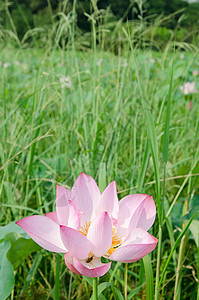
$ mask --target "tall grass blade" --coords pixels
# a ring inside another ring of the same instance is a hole
[[[148,255],[144,257],[143,256],[144,270],[145,268],[146,282],[146,299],[149,300],[153,300],[154,298],[154,283],[153,272],[151,262],[150,256]]]
[[[167,106],[166,117],[164,133],[163,138],[163,158],[164,164],[166,164],[168,159],[169,140],[169,131],[170,115],[171,105],[172,93],[173,75],[173,62],[172,64],[172,68],[170,80],[170,83],[168,97]]]

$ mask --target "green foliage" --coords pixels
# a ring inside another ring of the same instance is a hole
[[[39,250],[40,248],[32,239],[28,238],[27,239],[28,235],[18,226],[13,222],[5,226],[0,226],[0,299],[4,300],[8,298],[12,291],[14,287],[14,270],[32,253]],[[20,236],[25,236],[25,238]]]
[[[16,269],[26,257],[32,253],[38,251],[40,248],[41,247],[32,240],[32,239],[19,238],[12,243],[11,242],[11,247],[8,252],[7,255],[8,260],[10,261],[13,266],[14,269]]]
[[[112,286],[112,284],[108,282],[104,282],[100,284],[99,284],[97,288],[97,293],[99,298],[101,294],[105,289],[106,289],[111,286]],[[94,300],[94,299],[93,295],[90,299],[90,300]]]
[[[115,1],[97,1],[96,3],[88,0],[74,2],[72,1],[57,1],[53,0],[47,1],[38,0],[34,1],[19,0],[15,0],[11,3],[0,0],[0,18],[2,30],[8,35],[11,30],[11,37],[14,33],[21,41],[25,36],[29,44],[39,39],[39,43],[41,47],[48,41],[50,32],[50,38],[55,38],[58,22],[63,15],[70,19],[72,17],[78,27],[77,34],[92,33],[92,25],[88,16],[94,16],[96,25],[99,29],[111,30],[111,34],[114,34],[115,30],[118,29],[118,25],[124,22],[129,21],[135,24],[141,19],[147,28],[151,27],[157,18],[163,23],[156,27],[155,40],[164,47],[170,37],[171,32],[176,31],[188,32],[187,42],[195,42],[198,25],[199,15],[199,3],[189,3],[183,0],[179,0],[165,1],[161,0],[155,1],[156,0],[141,1],[137,0],[132,2],[128,0],[123,1],[119,0]],[[32,40],[33,36],[29,34],[27,39],[27,32],[37,33],[37,37]],[[64,39],[62,46],[68,42],[68,34]]]
[[[0,243],[0,299],[4,300],[8,298],[8,297],[11,293],[14,287],[14,274],[12,265],[9,261],[6,256],[8,249],[9,251],[10,246],[9,242],[6,240],[4,240],[4,241]]]

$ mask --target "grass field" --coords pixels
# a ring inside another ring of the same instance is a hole
[[[197,214],[191,219],[199,208],[199,156],[198,137],[199,125],[198,110],[199,91],[199,75],[194,75],[199,68],[197,49],[187,52],[170,51],[166,48],[161,52],[118,48],[117,54],[102,51],[95,47],[91,50],[77,51],[73,48],[69,50],[43,50],[35,48],[25,49],[6,47],[0,52],[0,100],[1,104],[0,117],[0,166],[1,182],[0,191],[1,207],[0,214],[1,226],[10,225],[1,229],[1,262],[7,265],[0,268],[1,284],[7,287],[9,299],[88,299],[92,296],[91,279],[73,274],[66,267],[62,255],[54,254],[39,248],[30,240],[25,240],[20,236],[28,238],[13,222],[27,215],[40,214],[52,211],[55,205],[55,187],[57,183],[70,189],[80,172],[84,172],[96,179],[102,192],[110,181],[116,180],[119,198],[132,193],[147,193],[153,196],[157,209],[156,221],[150,233],[159,239],[159,245],[147,258],[128,265],[128,270],[123,263],[113,263],[110,271],[100,279],[100,283],[107,282],[115,285],[105,289],[100,299],[123,299],[124,289],[128,290],[128,299],[154,299],[199,299],[199,286],[198,282],[199,266],[198,252],[199,222]],[[195,82],[195,91],[187,95],[183,94],[179,87],[188,82]],[[128,285],[124,282],[128,271]]]

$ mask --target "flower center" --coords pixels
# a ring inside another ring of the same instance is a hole
[[[119,246],[121,243],[121,241],[118,234],[116,234],[116,230],[114,226],[112,229],[112,244],[109,250],[108,250],[104,256],[104,257],[108,258]],[[91,221],[89,222],[85,222],[85,224],[80,228],[79,232],[83,234],[85,236],[87,236],[88,230],[90,226],[91,222]],[[86,260],[87,263],[89,263],[93,260],[94,256],[91,252],[90,252],[87,259]]]
[[[86,263],[91,263],[92,259],[93,261],[94,255],[90,252],[86,260],[85,259]]]
[[[116,234],[116,231],[114,227],[112,229],[112,244],[110,248],[106,253],[106,254],[103,256],[108,258],[117,248],[118,248],[121,243],[121,241],[118,234]]]
[[[80,228],[79,232],[83,234],[85,236],[87,236],[88,230],[90,226],[91,222],[90,220],[89,222],[85,222],[85,224],[81,227]]]

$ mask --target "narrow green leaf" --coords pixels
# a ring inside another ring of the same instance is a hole
[[[147,126],[147,130],[150,144],[151,148],[151,153],[153,162],[155,179],[156,185],[156,193],[157,199],[159,223],[161,223],[162,218],[160,198],[160,182],[159,167],[158,152],[157,139],[154,121],[150,111],[144,108]]]
[[[175,242],[173,230],[173,226],[171,218],[171,217],[170,215],[167,219],[166,217],[166,224],[170,240],[171,246],[171,250],[174,246]],[[169,207],[169,203],[167,199],[165,199],[164,202],[164,206],[165,212],[168,211]],[[173,256],[173,261],[175,269],[176,269],[177,265],[176,262],[176,256],[174,251],[172,258]]]
[[[98,286],[98,296],[107,288],[111,286],[112,286],[112,284],[108,282],[104,282],[99,285]]]
[[[140,264],[139,279],[139,285],[142,285],[144,282],[144,265],[143,260],[140,260]]]
[[[123,279],[119,276],[116,274],[114,275],[116,276],[114,276],[117,281],[124,287],[125,284]],[[127,287],[128,292],[131,292],[131,288],[128,284]]]
[[[135,295],[144,287],[145,283],[141,285],[132,290],[128,295],[127,299],[129,300],[134,299]]]
[[[88,283],[89,283],[90,286],[91,284],[91,288],[93,286],[93,282],[91,278],[84,276],[83,275],[83,279]]]
[[[151,259],[150,259],[149,255],[146,255],[143,259],[144,266],[146,277],[146,299],[149,300],[153,300],[154,294],[154,285],[153,272],[151,263]]]
[[[141,166],[140,171],[138,177],[137,183],[138,187],[138,191],[140,191],[142,189],[144,182],[144,180],[146,172],[149,159],[150,153],[150,149],[148,140],[147,140],[144,153],[144,157],[143,157]]]
[[[57,254],[56,261],[56,268],[55,283],[55,291],[54,289],[55,296],[55,300],[59,300],[60,298],[60,282],[59,278],[60,274],[60,256],[61,255]]]
[[[112,270],[111,268],[110,272],[111,274],[109,282],[112,282],[114,277],[115,277],[115,275],[118,269],[122,264],[123,263],[117,262],[115,265],[114,269]]]
[[[105,190],[106,186],[106,163],[102,162],[101,161],[99,173],[98,185],[101,192],[101,193]]]
[[[98,298],[102,292],[107,288],[110,286],[114,285],[108,282],[104,282],[99,285],[98,286]],[[95,299],[94,298],[93,295],[90,299],[91,300]]]
[[[117,286],[113,285],[111,288],[113,292],[114,296],[114,299],[120,300],[124,300],[124,297],[121,292]]]
[[[27,286],[34,277],[41,261],[43,257],[43,254],[44,250],[42,249],[41,251],[37,253],[34,259],[31,267],[29,272],[28,273],[26,280],[27,284]]]
[[[171,100],[172,96],[172,92],[173,74],[173,63],[172,66],[171,76],[169,90],[167,105],[166,119],[165,124],[165,128],[163,138],[163,160],[166,165],[168,158],[169,138],[169,132],[170,114]]]

